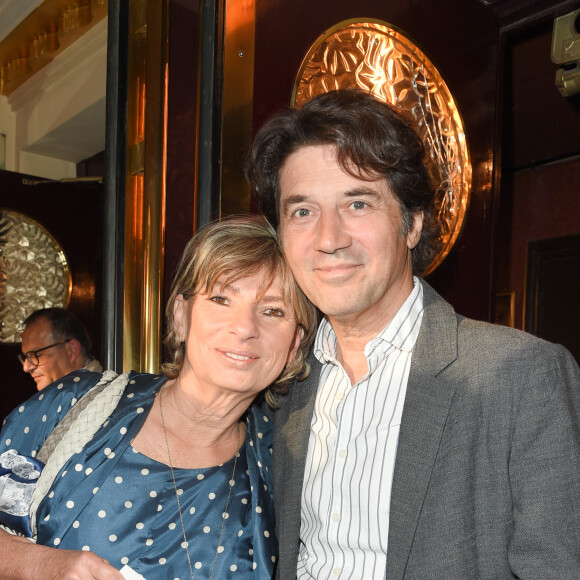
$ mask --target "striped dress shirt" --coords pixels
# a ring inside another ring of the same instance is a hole
[[[336,578],[345,579],[384,580],[386,568],[390,497],[398,438],[413,349],[418,335],[423,313],[423,290],[418,280],[414,278],[414,288],[389,325],[364,347],[369,372],[354,386],[336,357],[336,336],[329,321],[324,320],[319,327],[315,343],[315,355],[323,363],[311,426],[302,494],[300,549],[297,573],[298,580]]]

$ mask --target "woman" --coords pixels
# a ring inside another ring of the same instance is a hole
[[[275,404],[273,392],[306,372],[305,359],[315,325],[315,311],[294,282],[272,230],[261,217],[229,219],[209,226],[191,239],[180,261],[167,307],[168,333],[166,343],[172,361],[163,366],[163,376],[135,373],[123,377],[127,385],[114,411],[87,444],[67,461],[37,509],[38,544],[0,531],[0,578],[92,578],[117,580],[123,577],[117,570],[130,568],[149,580],[161,578],[271,578],[276,556],[270,477],[270,425],[253,401],[263,390],[268,403]],[[0,437],[0,451],[33,457],[65,412],[100,376],[79,370],[47,388],[9,416]]]

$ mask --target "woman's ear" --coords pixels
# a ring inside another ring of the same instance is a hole
[[[179,341],[184,341],[186,336],[187,322],[187,301],[182,294],[178,294],[173,305],[173,327],[175,335]]]

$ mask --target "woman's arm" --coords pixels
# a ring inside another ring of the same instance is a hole
[[[105,560],[92,552],[64,550],[38,545],[25,538],[12,535],[0,529],[0,580],[7,580],[58,580],[123,580],[122,574]]]

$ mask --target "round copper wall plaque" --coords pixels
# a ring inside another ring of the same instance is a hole
[[[472,172],[463,124],[451,93],[436,68],[421,50],[402,32],[386,22],[365,19],[344,21],[329,29],[317,39],[302,62],[293,90],[291,106],[299,107],[316,95],[336,89],[357,88],[366,90],[394,106],[417,127],[428,152],[428,167],[436,187],[436,202],[442,226],[441,249],[424,274],[432,272],[448,254],[460,233],[469,202]]]
[[[36,309],[57,306],[68,307],[72,285],[72,279],[67,259],[62,248],[46,228],[30,217],[17,211],[0,208],[0,343],[19,343],[22,330],[22,321]]]

